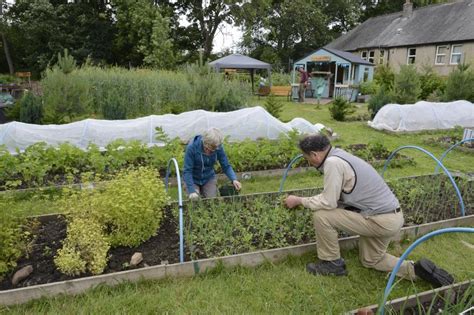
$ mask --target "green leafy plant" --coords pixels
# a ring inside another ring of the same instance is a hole
[[[382,88],[380,89],[379,89],[377,93],[370,98],[368,106],[368,109],[372,118],[374,118],[378,111],[384,106],[389,103],[393,102],[394,97],[392,92],[388,90]]]
[[[64,49],[64,56],[61,55],[61,53],[58,53],[58,61],[56,66],[65,74],[69,74],[70,73],[76,69],[76,62],[74,58],[74,57],[69,54],[68,49]]]
[[[281,101],[276,98],[272,93],[270,93],[267,98],[265,102],[265,108],[273,117],[278,118],[279,118],[281,113],[283,109],[283,105]]]
[[[110,245],[102,231],[103,227],[93,218],[83,218],[77,217],[72,219],[68,224],[67,231],[67,235],[62,248],[58,250],[57,254],[54,259],[55,264],[62,273],[72,276],[87,272],[94,274],[101,274],[107,265],[107,255]]]
[[[395,80],[395,74],[391,68],[387,65],[378,65],[376,68],[374,75],[374,80],[380,88],[387,91],[391,91],[393,89]]]
[[[0,198],[0,274],[0,279],[2,279],[4,275],[13,269],[17,266],[17,261],[26,250],[26,240],[24,236],[22,227],[25,223],[24,220],[13,216],[7,211],[11,206],[12,199],[3,197],[4,198]]]
[[[422,72],[420,76],[420,85],[421,89],[420,98],[423,100],[429,100],[429,97],[433,97],[436,95],[443,95],[446,85],[446,81],[441,76],[436,73],[432,67],[425,67]]]
[[[331,104],[329,107],[329,110],[332,118],[338,121],[344,121],[346,117],[347,116],[355,112],[354,108],[348,101],[341,97],[337,97]]]
[[[394,89],[394,97],[396,102],[400,104],[414,104],[419,98],[421,91],[421,85],[419,75],[413,65],[402,65],[399,73],[395,76]]]
[[[447,80],[444,98],[445,101],[466,100],[474,103],[474,71],[470,68],[470,64],[459,64],[455,70],[451,72]]]
[[[36,96],[31,92],[25,92],[23,96],[18,103],[20,107],[20,116],[19,118],[21,122],[36,124],[41,124],[43,117],[43,108],[42,101],[41,97]]]

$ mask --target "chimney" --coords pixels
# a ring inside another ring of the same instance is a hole
[[[403,16],[407,18],[408,18],[412,15],[413,9],[413,4],[410,0],[406,0],[406,1],[403,6]]]

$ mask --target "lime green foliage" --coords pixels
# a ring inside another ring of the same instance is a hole
[[[70,73],[76,69],[76,62],[73,56],[72,56],[68,53],[68,49],[64,49],[64,56],[62,56],[59,52],[58,55],[58,61],[56,65],[57,68],[65,74],[69,74]]]
[[[274,94],[270,93],[266,99],[265,104],[265,108],[273,117],[278,118],[279,118],[282,111],[283,104],[280,100],[276,98]]]
[[[390,92],[393,88],[395,80],[395,74],[391,68],[387,65],[378,65],[376,68],[374,75],[374,80],[380,88],[385,90]]]
[[[110,240],[112,246],[136,246],[156,234],[164,215],[163,210],[168,201],[163,182],[159,178],[159,174],[151,168],[140,167],[137,170],[125,171],[120,172],[114,180],[105,184],[103,191],[94,198],[94,202],[96,206],[93,214],[103,226],[107,227]]]
[[[338,97],[330,104],[329,109],[332,118],[338,121],[344,121],[348,115],[349,115],[355,112],[355,110],[351,104],[346,100],[342,97]]]
[[[402,65],[399,73],[395,76],[394,89],[394,97],[396,102],[400,104],[414,104],[419,98],[421,91],[421,85],[419,75],[413,65]]]
[[[110,246],[103,232],[100,224],[91,218],[78,218],[73,219],[68,224],[67,231],[67,235],[62,248],[58,250],[57,254],[54,261],[58,269],[63,273],[72,276],[87,272],[94,274],[101,274],[107,265],[107,253]]]
[[[86,189],[79,191],[67,189],[66,193],[63,195],[61,207],[63,212],[70,213],[73,219],[80,218],[94,219],[99,223],[112,246],[135,246],[148,239],[156,233],[163,217],[163,210],[168,201],[168,197],[165,191],[164,185],[159,178],[159,174],[151,168],[139,167],[140,168],[120,171],[113,180],[101,184],[99,188],[90,190]]]
[[[0,201],[0,279],[2,279],[4,275],[16,267],[17,261],[21,255],[25,253],[26,247],[25,236],[23,232],[22,225],[24,224],[24,220],[14,216],[10,211],[12,203],[10,198],[2,198]]]
[[[424,67],[423,71],[420,75],[421,90],[420,97],[422,100],[435,101],[440,101],[440,97],[444,92],[446,85],[446,80],[441,77],[432,67]]]
[[[26,91],[23,96],[18,102],[18,106],[20,107],[20,115],[19,120],[22,122],[36,124],[41,124],[43,116],[43,108],[42,101],[41,97],[35,95],[31,92]]]
[[[374,79],[373,81],[368,81],[362,82],[359,86],[359,92],[363,95],[374,95],[377,91],[379,87],[377,83],[376,83]]]
[[[220,74],[216,73],[205,65],[200,67],[195,65],[184,68],[181,72],[155,71],[140,69],[131,71],[121,68],[114,68],[104,69],[96,67],[86,66],[76,70],[66,76],[63,72],[56,69],[47,70],[42,83],[46,116],[45,122],[62,123],[89,117],[95,117],[108,119],[133,118],[154,114],[173,112],[177,113],[190,110],[201,109],[214,111],[228,111],[246,106],[251,91],[250,87],[237,81],[224,81]]]
[[[447,81],[446,88],[444,96],[444,101],[466,100],[474,103],[474,70],[470,68],[470,64],[459,64],[456,70],[452,71],[449,76]]]

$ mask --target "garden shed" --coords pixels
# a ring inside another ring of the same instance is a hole
[[[209,65],[219,72],[223,69],[245,69],[249,71],[251,78],[252,88],[252,92],[254,87],[254,74],[255,70],[259,69],[263,69],[267,70],[268,74],[268,78],[271,85],[271,64],[249,57],[241,54],[235,53],[210,62]]]
[[[335,97],[339,95],[346,95],[352,99],[356,98],[356,90],[353,86],[365,81],[372,81],[374,72],[374,64],[367,61],[354,54],[330,48],[324,47],[315,51],[294,63],[292,77],[293,83],[297,83],[296,71],[301,65],[311,76],[310,80],[311,84],[311,88],[307,90],[307,97],[313,97],[314,91],[320,86],[322,90],[321,97],[326,98]]]

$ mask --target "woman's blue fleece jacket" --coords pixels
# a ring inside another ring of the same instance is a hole
[[[189,194],[196,192],[193,183],[201,186],[205,184],[210,180],[215,177],[214,165],[218,159],[223,171],[231,181],[232,181],[237,179],[236,175],[228,161],[228,160],[223,147],[221,144],[212,154],[208,155],[204,153],[202,136],[198,135],[188,143],[185,154],[184,163],[184,170],[183,177]]]

